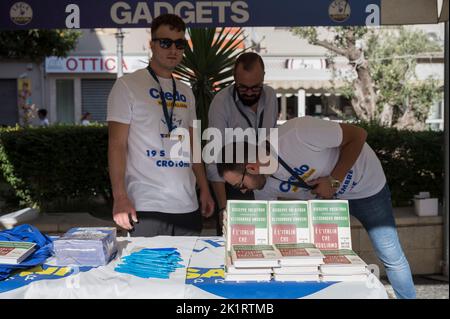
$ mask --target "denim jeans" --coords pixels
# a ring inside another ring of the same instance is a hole
[[[359,220],[368,233],[377,256],[381,260],[385,267],[387,276],[392,286],[397,298],[405,298],[412,299],[416,297],[415,289],[409,265],[401,247],[396,228],[391,201],[391,195],[387,183],[380,192],[370,197],[362,199],[349,200],[350,213]]]

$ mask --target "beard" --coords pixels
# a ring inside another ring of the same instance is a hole
[[[243,95],[238,92],[237,93],[239,99],[245,106],[250,107],[256,104],[259,100],[261,96],[261,93],[254,95],[249,96]]]

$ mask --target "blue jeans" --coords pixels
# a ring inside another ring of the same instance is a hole
[[[396,228],[391,201],[391,195],[387,183],[380,192],[370,197],[362,199],[349,200],[350,213],[359,220],[368,233],[373,245],[375,252],[384,265],[386,270],[387,276],[393,288],[397,298],[407,298],[411,299],[416,298],[416,293],[409,265],[401,247]]]

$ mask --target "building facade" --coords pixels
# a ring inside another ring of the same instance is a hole
[[[75,50],[69,53],[66,58],[49,57],[40,65],[22,61],[0,61],[0,125],[9,125],[22,124],[25,111],[30,107],[47,109],[50,123],[79,123],[82,115],[86,112],[90,113],[93,121],[104,122],[106,118],[106,103],[108,94],[117,76],[117,54],[118,50],[117,29],[84,29]],[[353,109],[349,100],[334,92],[334,88],[342,86],[343,82],[334,78],[327,54],[327,50],[321,47],[311,45],[305,40],[292,34],[289,28],[257,27],[244,29],[246,46],[251,47],[262,56],[266,67],[265,81],[276,90],[279,103],[279,122],[298,116],[312,115],[335,120],[352,117]],[[122,68],[125,74],[148,65],[150,29],[124,29]],[[443,80],[444,76],[444,63],[443,58],[419,57],[416,71],[418,79],[425,79],[431,75]],[[432,107],[427,123],[434,129],[443,129],[443,101]],[[444,25],[438,25],[414,26],[424,30],[437,41],[444,39]],[[350,72],[345,58],[338,58],[334,62],[342,65],[342,72]],[[30,123],[38,125],[38,119],[34,118]],[[339,110],[339,115],[333,110]]]

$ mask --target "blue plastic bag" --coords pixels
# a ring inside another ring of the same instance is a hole
[[[17,241],[32,242],[36,244],[36,248],[33,254],[26,258],[24,261],[17,265],[0,265],[0,281],[6,279],[14,270],[30,268],[43,264],[53,253],[53,240],[48,236],[42,233],[35,227],[27,224],[23,224],[15,227],[9,230],[0,231],[0,241]]]

